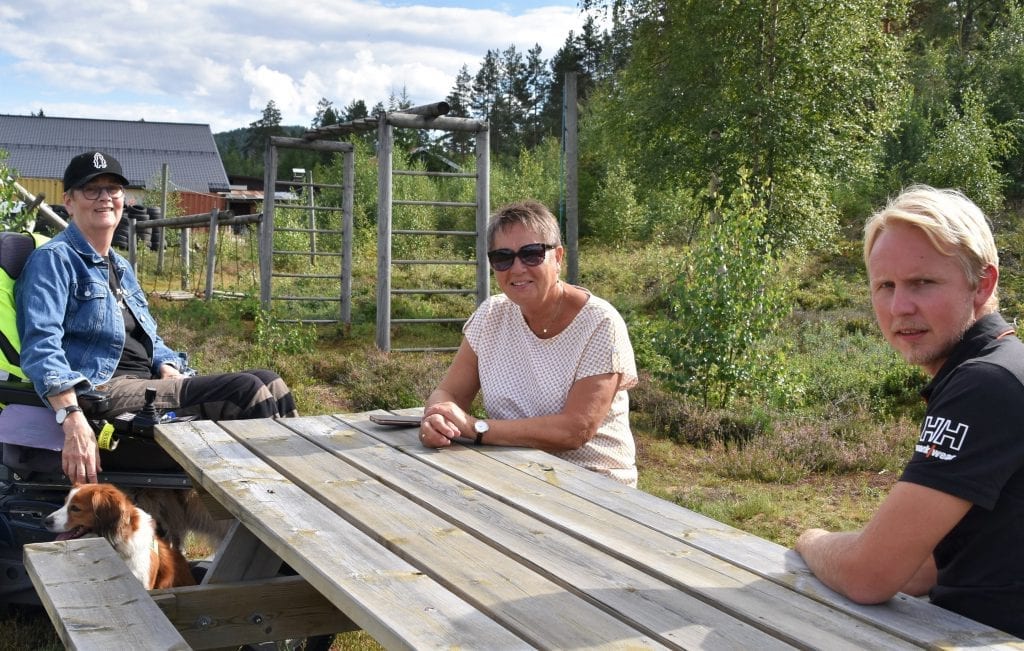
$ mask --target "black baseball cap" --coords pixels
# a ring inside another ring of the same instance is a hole
[[[80,187],[98,176],[109,175],[117,177],[122,185],[128,186],[128,181],[124,176],[119,162],[112,156],[100,151],[90,151],[78,155],[73,158],[64,172],[63,181],[65,192]]]

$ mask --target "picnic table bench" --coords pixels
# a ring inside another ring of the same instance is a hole
[[[855,604],[822,585],[790,550],[536,450],[471,445],[433,451],[419,445],[416,429],[376,425],[364,413],[291,419],[181,423],[158,426],[157,439],[216,504],[237,521],[200,586],[150,592],[152,600],[189,646],[203,649],[361,628],[388,649],[643,648],[1024,649],[1024,641],[904,594],[875,607]],[[41,594],[57,605],[49,611],[66,645],[73,635],[68,623],[81,613],[59,603],[60,582],[42,572],[32,577]],[[181,648],[165,636],[143,648]],[[31,560],[38,567],[50,562],[41,555]],[[281,576],[282,562],[292,576]]]

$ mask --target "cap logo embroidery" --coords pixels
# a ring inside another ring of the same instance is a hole
[[[102,154],[98,152],[96,152],[93,157],[93,167],[96,169],[103,169],[107,168],[107,162]]]

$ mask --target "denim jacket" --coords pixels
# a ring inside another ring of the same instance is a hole
[[[87,241],[73,221],[66,230],[36,249],[29,257],[15,287],[17,326],[22,345],[21,368],[42,398],[74,388],[79,392],[89,390],[110,380],[120,360],[126,337],[124,320],[108,281],[108,264]],[[109,257],[117,272],[126,302],[148,339],[143,342],[152,353],[154,378],[162,364],[170,364],[183,372],[187,370],[187,357],[168,348],[159,336],[144,293],[127,261],[111,249]]]

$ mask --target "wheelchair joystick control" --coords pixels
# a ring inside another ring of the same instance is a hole
[[[144,397],[145,403],[139,415],[151,419],[155,422],[159,422],[159,416],[155,407],[156,393],[157,393],[155,388],[150,387],[145,390]]]
[[[142,409],[137,413],[133,424],[133,428],[141,432],[145,432],[152,437],[152,428],[161,422],[161,417],[155,406],[156,394],[156,388],[147,388],[144,395],[145,403]]]
[[[121,414],[114,419],[114,427],[116,432],[121,435],[148,438],[153,438],[153,427],[162,422],[162,418],[155,406],[157,392],[155,388],[146,388],[144,395],[145,403],[139,412],[135,413],[127,412]]]

